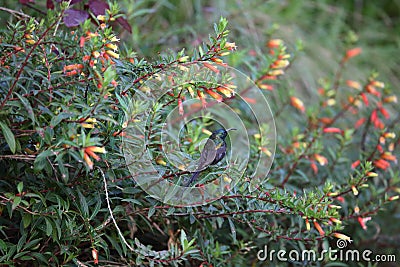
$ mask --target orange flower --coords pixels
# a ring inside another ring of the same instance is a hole
[[[369,93],[378,97],[380,97],[381,93],[378,91],[377,90],[371,82],[370,84],[366,85],[365,90]]]
[[[269,157],[273,156],[272,155],[272,153],[267,149],[269,148],[263,147],[258,147],[259,151],[260,150]]]
[[[290,98],[291,104],[292,106],[296,108],[302,112],[306,111],[305,110],[305,108],[303,103],[300,99],[293,96]]]
[[[362,218],[362,217],[358,217],[358,221],[362,228],[365,230],[367,229],[366,222],[367,222],[372,219],[370,218],[372,217],[368,217]]]
[[[83,157],[85,161],[89,167],[89,169],[93,169],[93,163],[87,153],[85,153],[84,152]]]
[[[398,96],[392,95],[394,96],[389,96],[384,98],[383,101],[383,102],[388,103],[396,103],[398,102],[397,97]]]
[[[347,80],[346,83],[346,85],[352,88],[359,90],[361,89],[361,84],[358,82],[351,80]]]
[[[397,160],[396,156],[393,155],[393,154],[389,152],[384,152],[386,153],[381,154],[381,159],[388,160],[388,161],[392,161],[396,162]]]
[[[268,40],[267,47],[270,48],[276,48],[283,44],[283,41],[280,39],[273,39],[269,41]]]
[[[390,167],[390,163],[383,159],[377,159],[379,160],[375,160],[373,163],[375,167],[376,166],[378,168],[385,170]]]
[[[396,134],[392,132],[387,132],[383,134],[383,137],[386,138],[391,138],[392,139],[396,137]]]
[[[234,91],[233,90],[226,87],[224,87],[220,86],[216,88],[217,91],[223,94],[227,97],[230,97],[234,95]]]
[[[319,121],[324,124],[328,124],[332,123],[332,118],[325,117],[321,117],[320,119],[319,117]]]
[[[197,90],[197,94],[202,103],[202,106],[205,107],[207,106],[207,103],[204,97],[204,93],[199,90]]]
[[[119,59],[119,54],[116,53],[110,50],[107,50],[106,53],[112,57],[118,59]]]
[[[218,74],[220,72],[216,67],[209,63],[205,62],[203,64],[205,67]]]
[[[262,89],[269,90],[271,91],[275,88],[271,85],[265,84],[258,84],[259,88]]]
[[[350,242],[351,240],[352,239],[348,236],[341,233],[338,233],[336,232],[332,234],[333,236],[339,239],[345,240]]]
[[[27,42],[25,43],[32,45],[36,43],[36,41],[32,39],[28,39],[24,41]]]
[[[314,226],[322,237],[323,235],[324,237],[325,233],[319,223],[315,220],[313,222]]]
[[[210,95],[212,97],[218,101],[216,102],[222,102],[223,100],[222,96],[215,92],[209,89],[205,89],[206,93]]]
[[[362,52],[362,49],[358,47],[356,48],[351,49],[347,51],[346,52],[346,56],[345,54],[344,61],[350,60],[349,59],[358,55]]]
[[[358,166],[359,166],[360,162],[360,160],[358,160],[356,161],[351,164],[351,168],[354,169]]]
[[[322,166],[326,165],[328,163],[328,159],[325,157],[319,154],[314,154],[314,157],[317,162]]]
[[[273,68],[283,68],[287,67],[290,63],[289,61],[285,59],[284,60],[278,59],[280,60],[276,60],[272,65]]]
[[[316,174],[318,173],[318,168],[314,160],[310,160],[311,164],[312,165],[310,165],[315,175]]]
[[[281,69],[274,69],[276,70],[272,70],[268,72],[268,75],[273,76],[277,76],[285,74],[283,73],[285,72]]]
[[[118,50],[118,46],[114,44],[110,43],[109,43],[105,45],[106,47],[111,49],[115,51]]]
[[[236,50],[237,46],[236,46],[235,42],[227,42],[226,41],[225,46],[224,48],[230,50]]]
[[[75,70],[83,69],[85,67],[81,64],[72,64],[64,66],[63,70],[64,72],[68,71]]]
[[[81,36],[80,39],[79,45],[81,49],[82,47],[83,49],[85,42],[85,37]]]
[[[78,74],[77,70],[72,70],[74,71],[66,72],[65,75],[68,76],[73,76],[77,74]]]
[[[99,153],[106,153],[105,149],[104,147],[90,146],[83,149],[83,157],[90,169],[93,169],[93,163],[90,157],[94,158],[97,161],[101,160],[100,159],[100,157],[94,152]]]

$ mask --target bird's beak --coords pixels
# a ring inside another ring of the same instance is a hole
[[[226,130],[228,132],[234,130],[238,130],[235,128],[230,128]]]

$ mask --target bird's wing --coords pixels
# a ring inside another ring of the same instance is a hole
[[[213,162],[216,156],[217,152],[216,146],[213,140],[209,139],[208,139],[204,147],[199,160],[197,170],[202,170],[206,168]]]
[[[216,154],[214,159],[211,165],[217,164],[219,162],[225,157],[226,153],[226,144],[227,143],[223,142],[221,144],[216,147]]]

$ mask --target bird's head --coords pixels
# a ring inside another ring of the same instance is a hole
[[[238,129],[232,128],[226,129],[226,130],[222,128],[220,129],[219,129],[215,131],[213,131],[211,136],[210,137],[211,139],[215,139],[219,138],[223,140],[225,139],[229,131],[236,130]]]

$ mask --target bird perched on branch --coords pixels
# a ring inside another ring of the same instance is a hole
[[[192,182],[196,181],[202,171],[209,167],[210,165],[214,165],[221,161],[225,157],[226,153],[227,145],[225,141],[229,131],[237,129],[231,128],[226,130],[224,129],[220,129],[213,131],[211,135],[208,139],[201,153],[197,168],[185,186],[188,187]]]

